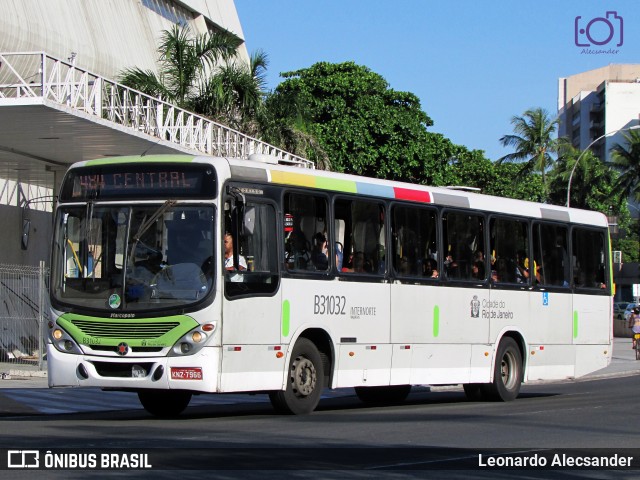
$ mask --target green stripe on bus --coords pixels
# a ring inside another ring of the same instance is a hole
[[[344,192],[349,193],[357,193],[356,182],[349,180],[344,180],[332,178],[318,177],[316,179],[316,187],[321,189]]]
[[[282,307],[282,337],[288,337],[290,330],[290,302],[284,299]]]
[[[573,337],[575,340],[578,336],[578,312],[577,310],[573,312]]]
[[[437,304],[435,307],[434,305],[433,316],[433,335],[434,337],[438,337],[439,333],[439,307]]]
[[[190,155],[177,154],[179,155],[141,156],[108,157],[101,159],[88,160],[85,164],[89,166],[106,165],[110,165],[124,163],[187,163],[192,161],[196,157]]]

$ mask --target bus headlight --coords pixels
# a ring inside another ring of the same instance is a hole
[[[205,345],[207,340],[216,327],[212,324],[206,324],[201,326],[200,326],[186,334],[175,343],[170,353],[171,356],[191,355],[196,353]]]
[[[49,338],[52,345],[59,351],[64,353],[79,354],[84,354],[80,347],[70,335],[65,331],[59,327],[53,324],[49,331]]]

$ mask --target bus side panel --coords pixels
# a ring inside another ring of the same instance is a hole
[[[280,296],[278,292],[276,295],[268,297],[250,297],[231,300],[224,298],[223,305],[222,340],[223,345],[233,345],[237,346],[251,344],[280,345],[281,303]],[[254,366],[247,365],[248,370]]]
[[[439,286],[392,284],[391,288],[392,294],[392,316],[391,339],[393,344],[416,344],[435,343],[440,344],[471,343],[488,343],[489,319],[482,316],[482,307],[489,299],[489,289],[458,288]]]
[[[529,354],[527,364],[525,381],[548,380],[556,380],[570,378],[574,376],[575,370],[575,347],[572,345],[547,344],[542,345],[533,344],[529,345]]]
[[[473,369],[475,378],[489,379],[490,373],[490,358],[471,359],[474,344],[481,343],[483,351],[487,351],[489,324],[488,315],[483,315],[483,304],[486,308],[489,297],[489,289],[462,288],[422,285],[392,284],[391,288],[392,296],[392,313],[391,338],[394,345],[393,354],[393,383],[430,384],[457,383],[468,383]]]
[[[391,373],[389,362],[391,355],[391,345],[383,345],[372,345],[343,344],[339,346],[338,361],[339,368],[337,372],[335,384],[336,388],[355,386],[375,386],[390,385]]]
[[[275,296],[238,298],[231,300],[225,297],[223,301],[222,344],[222,361],[220,379],[220,392],[228,392],[271,390],[281,389],[285,367],[284,358],[278,358],[276,347],[280,346],[280,336],[282,309],[280,291]]]
[[[576,345],[575,378],[580,377],[588,374],[608,366],[611,360],[612,354],[612,344],[607,345]]]
[[[499,337],[506,331],[517,331],[522,333],[527,343],[533,338],[538,337],[537,333],[542,323],[540,318],[532,319],[529,306],[531,293],[526,290],[502,290],[492,287],[490,297],[490,306],[482,313],[490,315],[490,340],[492,344],[496,344],[500,339]]]
[[[282,332],[282,344],[290,343],[310,328],[325,330],[335,347],[335,373],[332,387],[368,385],[388,385],[390,380],[391,350],[388,345],[390,340],[390,328],[389,285],[381,283],[368,283],[352,281],[330,280],[325,281],[309,279],[302,280],[282,279],[282,299],[289,314],[283,314]]]
[[[576,294],[573,298],[573,343],[578,345],[581,344],[610,344],[611,342],[613,317],[611,313],[611,297],[603,295],[582,295]],[[610,321],[602,321],[605,319]]]
[[[542,291],[532,291],[529,295],[530,328],[524,330],[527,334],[527,343],[535,345],[570,345],[572,342],[572,321],[571,317],[572,301],[572,295],[569,293],[565,293]],[[573,364],[573,358],[569,360]]]
[[[222,355],[222,370],[220,382],[221,386],[220,392],[241,392],[271,390],[280,390],[283,386],[283,373],[286,369],[286,356],[279,358],[278,354],[282,350],[275,350],[273,345],[224,345]]]

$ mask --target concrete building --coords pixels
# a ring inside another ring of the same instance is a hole
[[[0,0],[0,181],[0,216],[4,225],[0,232],[0,264],[37,265],[43,260],[48,261],[52,227],[51,211],[56,188],[69,165],[77,161],[106,156],[138,154],[152,148],[154,153],[197,153],[246,157],[253,153],[274,155],[295,163],[303,160],[229,128],[118,84],[117,80],[123,69],[134,66],[157,71],[157,50],[162,33],[177,24],[187,24],[194,33],[225,30],[243,40],[243,34],[233,0]],[[250,61],[243,41],[238,50],[238,58],[246,62]],[[27,238],[28,248],[23,248]]]
[[[576,148],[583,150],[599,137],[608,133],[638,125],[640,121],[640,64],[612,64],[607,66],[559,79],[558,98],[558,110],[560,122],[559,137],[568,137]],[[615,145],[624,143],[623,131],[604,138],[592,146],[592,151],[604,161],[608,161],[610,157],[610,149]]]
[[[636,126],[640,123],[640,64],[612,64],[607,66],[559,79],[558,108],[560,122],[559,137],[565,137],[570,139],[574,147],[583,150],[596,141],[590,148],[602,161],[610,161],[610,149],[617,144],[625,144],[624,130]],[[638,263],[625,263],[623,258],[621,263],[614,263],[614,281],[616,285],[616,301],[634,301],[633,286],[640,283],[640,267]],[[631,215],[638,218],[640,213],[639,204],[629,201]]]

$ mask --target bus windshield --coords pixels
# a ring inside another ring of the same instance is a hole
[[[118,313],[173,308],[201,302],[213,289],[213,262],[214,242],[213,238],[214,210],[212,206],[177,205],[171,200],[161,204],[127,205],[101,205],[90,202],[83,206],[63,206],[58,210],[52,262],[52,296],[54,301],[69,306]]]

